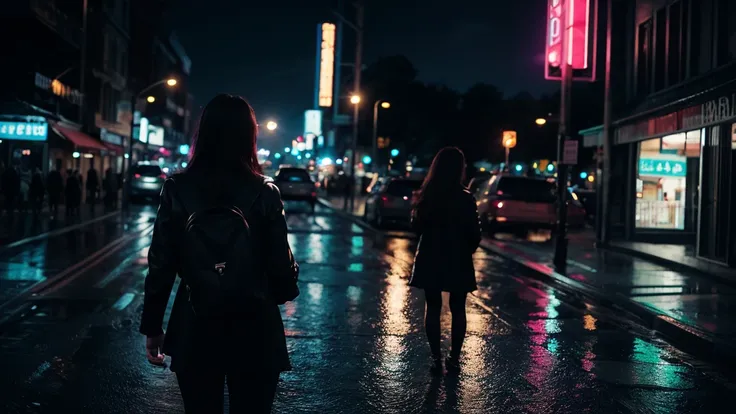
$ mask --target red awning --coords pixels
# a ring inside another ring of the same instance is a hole
[[[60,126],[58,124],[54,124],[52,128],[65,138],[73,143],[77,147],[90,150],[107,150],[107,147],[100,141],[80,131]]]

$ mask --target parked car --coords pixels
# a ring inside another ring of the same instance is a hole
[[[395,178],[391,178],[378,181],[377,185],[372,186],[371,191],[368,196],[366,203],[364,215],[364,220],[381,228],[391,224],[398,224],[409,225],[411,216],[412,200],[415,192],[421,187],[422,181],[417,179]]]
[[[284,168],[282,167],[276,173],[274,183],[279,188],[281,195],[283,201],[299,201],[309,203],[313,212],[314,212],[317,201],[317,196],[316,185],[307,170],[303,168],[288,167]]]
[[[477,204],[481,223],[485,231],[490,235],[501,231],[522,232],[526,233],[531,230],[553,230],[556,222],[554,185],[545,180],[521,176],[501,175],[495,175],[483,186],[479,187],[476,193]]]
[[[145,162],[139,162],[131,169],[131,191],[130,196],[133,201],[149,198],[155,198],[159,196],[163,185],[167,177],[159,165]]]

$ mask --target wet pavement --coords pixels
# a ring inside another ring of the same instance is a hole
[[[566,277],[594,288],[610,296],[619,295],[637,302],[656,314],[668,317],[714,340],[729,343],[736,347],[736,287],[724,283],[714,276],[706,277],[700,273],[678,271],[637,257],[594,247],[591,231],[578,231],[570,234]],[[514,239],[501,235],[494,239],[486,238],[482,244],[497,251],[528,258],[531,262],[549,268],[553,268],[554,243]]]
[[[10,215],[3,210],[0,214],[0,249],[4,246],[21,244],[28,238],[43,236],[49,233],[58,232],[66,227],[73,226],[93,220],[100,220],[110,216],[114,212],[107,209],[101,204],[94,206],[82,205],[78,216],[66,217],[66,209],[63,204],[55,216],[46,208],[38,214],[28,211],[16,211]]]
[[[479,250],[475,256],[479,290],[468,299],[468,332],[459,376],[432,377],[429,372],[429,352],[423,332],[424,307],[421,293],[407,287],[415,241],[409,238],[379,237],[328,209],[318,208],[314,216],[289,207],[290,244],[301,266],[300,297],[281,308],[294,370],[283,374],[273,411],[281,413],[574,413],[581,412],[628,413],[721,412],[734,388],[727,374],[682,353],[616,315],[567,296],[526,276],[526,270],[499,256]],[[143,208],[132,217],[105,221],[16,251],[0,251],[4,284],[16,274],[41,283],[66,271],[68,275],[49,284],[26,302],[32,306],[11,321],[0,326],[0,390],[0,413],[170,413],[183,412],[175,377],[167,370],[149,365],[145,359],[143,338],[137,333],[153,208]],[[449,333],[449,314],[444,313],[443,324],[445,343]]]

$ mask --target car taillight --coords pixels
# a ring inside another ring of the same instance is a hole
[[[135,179],[139,179],[141,178],[141,174],[135,174],[134,177]]]
[[[161,174],[159,177],[159,178],[164,179],[168,178],[167,177],[166,174]]]

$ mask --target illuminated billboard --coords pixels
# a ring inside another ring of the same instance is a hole
[[[567,55],[567,63],[573,68],[573,78],[577,80],[595,81],[595,62],[597,22],[597,0],[548,0],[547,21],[545,79],[560,80],[562,71],[561,65],[564,58],[563,54]],[[563,46],[565,39],[567,44]]]
[[[322,110],[306,110],[305,113],[304,136],[311,134],[317,136],[322,135]]]
[[[335,50],[336,28],[335,24],[331,23],[323,23],[319,26],[318,37],[318,96],[317,103],[319,107],[331,107],[333,98],[333,86],[335,62]]]

